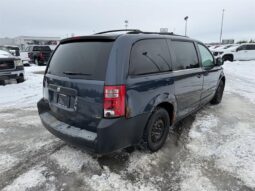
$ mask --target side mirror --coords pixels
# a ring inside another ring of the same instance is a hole
[[[216,61],[215,65],[218,66],[220,66],[224,64],[224,62],[222,58],[220,57],[219,56],[216,60]]]

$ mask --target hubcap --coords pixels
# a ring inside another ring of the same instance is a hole
[[[163,119],[160,118],[156,120],[153,125],[151,134],[151,138],[153,143],[156,143],[160,141],[163,135],[165,124],[163,120]]]

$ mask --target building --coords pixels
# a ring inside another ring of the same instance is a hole
[[[15,44],[19,46],[21,50],[23,50],[29,45],[44,45],[55,46],[60,42],[61,38],[59,37],[42,37],[26,36],[19,36],[15,38],[14,37],[15,43]]]
[[[9,38],[5,37],[7,38],[0,38],[0,46],[3,45],[15,45],[15,40],[13,38]]]
[[[56,47],[56,45],[60,42],[61,38],[59,37],[44,37],[26,36],[17,36],[19,37],[11,38],[0,38],[0,45],[14,45],[20,47],[21,50],[23,50],[29,45],[48,45],[52,48]]]

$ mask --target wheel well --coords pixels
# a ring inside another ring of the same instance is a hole
[[[165,102],[161,103],[156,107],[160,107],[166,109],[167,113],[168,112],[170,119],[170,123],[172,126],[174,119],[175,115],[174,114],[174,107],[171,103]]]
[[[233,54],[227,54],[222,57],[228,57],[232,59],[233,61],[234,56],[233,58]]]

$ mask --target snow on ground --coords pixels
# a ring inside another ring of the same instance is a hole
[[[8,154],[0,153],[0,172],[4,172],[5,171],[11,167],[12,167],[17,164],[18,160],[18,159]]]
[[[16,179],[14,181],[12,184],[4,188],[3,191],[18,191],[16,190],[23,191],[27,191],[25,190],[31,189],[31,191],[34,187],[39,186],[46,182],[46,179],[43,173],[46,169],[45,167],[37,166],[23,174]]]
[[[254,76],[255,70],[255,61],[237,61],[233,62],[225,62],[224,65],[224,72],[225,72],[228,85],[226,87],[226,91],[233,93],[236,93],[246,98],[247,98],[254,103],[255,103],[255,74]]]
[[[254,81],[255,61],[248,62],[227,62],[224,66],[226,78],[226,91],[222,103],[216,106],[209,105],[177,126],[178,130],[171,131],[165,146],[156,153],[137,151],[130,153],[120,151],[108,156],[97,158],[88,153],[67,145],[50,134],[41,126],[36,109],[36,103],[42,96],[42,83],[43,75],[41,74],[45,67],[33,66],[26,68],[26,81],[21,84],[12,83],[5,86],[0,86],[0,143],[0,190],[81,190],[156,190],[191,191],[242,190],[255,190],[255,85]]]
[[[73,150],[75,149],[66,146],[52,155],[51,154],[51,159],[55,160],[60,167],[69,172],[79,172],[83,169],[81,168],[92,168],[90,169],[96,172],[101,170],[96,160],[95,160],[90,156],[78,150]]]
[[[43,75],[39,75],[34,73],[35,72],[41,71],[41,72],[45,70],[45,66],[40,67],[32,65],[33,66],[27,67],[25,69],[25,77],[26,81],[24,83],[18,84],[11,82],[5,86],[1,86],[0,89],[0,102],[1,108],[10,107],[28,107],[35,106],[37,101],[42,97],[42,89]]]

